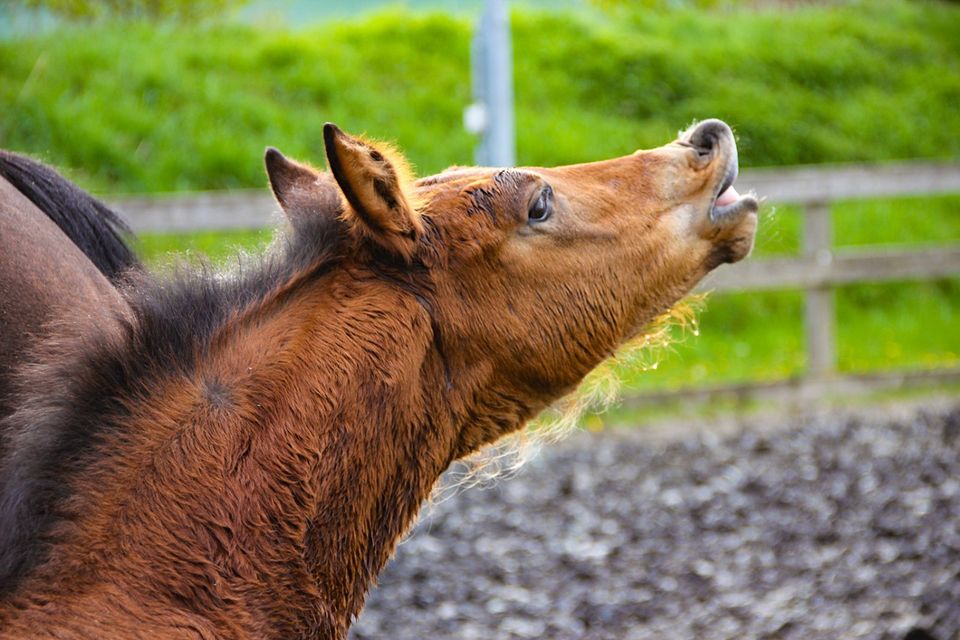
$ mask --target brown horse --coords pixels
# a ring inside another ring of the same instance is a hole
[[[132,312],[122,331],[51,340],[25,386],[30,391],[6,423],[18,436],[2,470],[0,490],[0,573],[4,589],[0,625],[4,638],[343,638],[369,587],[442,471],[454,460],[521,427],[692,288],[713,267],[748,255],[756,227],[757,200],[735,194],[736,146],[728,126],[716,120],[702,123],[664,147],[606,161],[564,167],[512,169],[459,168],[416,182],[392,149],[324,128],[330,176],[290,161],[271,149],[265,158],[274,191],[293,230],[272,252],[230,277],[200,273],[156,283],[143,278],[129,295]]]
[[[0,309],[0,418],[12,411],[14,373],[27,361],[31,343],[50,332],[53,324],[109,322],[109,316],[125,309],[126,305],[111,282],[127,269],[139,267],[139,263],[121,235],[130,231],[117,214],[49,168],[18,154],[0,150]]]

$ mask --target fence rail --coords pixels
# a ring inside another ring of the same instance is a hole
[[[836,371],[834,287],[845,284],[899,280],[922,280],[960,275],[960,243],[926,246],[916,251],[874,247],[854,250],[833,249],[830,204],[838,200],[947,194],[960,194],[960,162],[903,162],[878,165],[822,165],[806,167],[744,170],[737,183],[738,191],[753,190],[771,203],[802,205],[804,214],[802,254],[797,257],[754,259],[720,267],[701,284],[700,290],[735,291],[798,288],[806,290],[804,326],[807,340],[808,369],[800,384],[790,383],[784,386],[818,390],[830,388],[829,381],[839,380]],[[136,231],[180,231],[255,228],[276,223],[277,207],[265,189],[256,191],[212,192],[111,199],[111,203],[123,213]],[[953,381],[960,379],[960,369],[925,371],[919,379]],[[895,374],[876,376],[877,380],[893,386],[904,377]],[[742,396],[746,387],[738,386],[737,395]],[[691,396],[711,391],[693,390]],[[857,385],[841,385],[835,388],[853,388]],[[754,385],[761,392],[765,385]],[[677,394],[652,394],[665,397]],[[846,376],[847,383],[856,376]]]
[[[185,232],[207,230],[255,229],[276,224],[278,220],[278,207],[266,188],[259,190],[240,190],[225,192],[193,192],[139,196],[126,196],[108,199],[110,204],[123,213],[135,232]]]
[[[751,260],[718,269],[705,280],[700,289],[722,291],[765,290],[791,288],[805,289],[836,286],[861,282],[881,282],[895,280],[920,280],[947,277],[960,273],[960,245],[954,246],[931,246],[920,251],[874,250],[847,250],[831,252],[829,256],[820,255],[791,258],[774,258]]]

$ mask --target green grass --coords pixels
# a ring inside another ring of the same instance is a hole
[[[837,293],[837,338],[839,366],[844,371],[864,371],[907,368],[960,366],[960,278],[932,282],[853,286],[840,289]]]
[[[158,268],[171,261],[183,258],[189,259],[200,257],[208,259],[217,264],[226,264],[240,252],[255,252],[263,249],[273,238],[273,230],[269,229],[218,231],[167,234],[163,233],[145,233],[138,236],[136,243],[137,254],[152,268]]]
[[[471,161],[474,140],[462,127],[462,109],[469,101],[469,24],[464,17],[396,11],[291,32],[278,26],[223,25],[178,28],[133,24],[64,28],[51,33],[0,41],[0,142],[5,147],[36,153],[65,169],[84,186],[103,192],[142,192],[263,186],[260,156],[269,143],[296,157],[321,161],[321,124],[332,119],[348,130],[396,140],[424,174]],[[882,0],[806,7],[789,11],[645,12],[632,17],[516,11],[513,18],[519,162],[546,166],[609,157],[664,143],[694,118],[721,117],[735,126],[746,166],[960,155],[960,109],[960,7],[930,0]]]
[[[424,175],[471,160],[474,139],[461,128],[462,108],[469,100],[469,25],[463,17],[391,11],[357,20],[293,30],[235,25],[182,28],[129,24],[76,28],[0,41],[0,146],[32,152],[62,167],[81,185],[102,193],[264,187],[261,153],[268,143],[297,158],[322,161],[322,123],[332,119],[348,130],[395,140]],[[809,6],[786,11],[628,12],[611,16],[515,12],[513,17],[519,163],[551,165],[609,157],[664,143],[694,118],[722,117],[736,128],[744,166],[960,156],[960,13],[960,5],[928,0],[881,0]],[[712,296],[702,314],[700,335],[675,344],[654,373],[628,373],[632,385],[647,389],[707,383],[779,379],[803,372],[802,294],[783,292]],[[925,283],[899,283],[841,288],[837,293],[838,366],[848,371],[960,365],[960,280]],[[917,244],[960,241],[960,197],[838,202],[833,209],[835,246],[851,250],[878,243]],[[209,255],[217,262],[270,241],[270,231],[143,236],[138,247],[150,264],[160,264],[175,250]],[[799,250],[802,217],[793,207],[764,210],[756,256],[789,255]]]
[[[628,385],[645,390],[751,381],[774,381],[802,375],[806,367],[804,334],[802,326],[803,298],[800,291],[715,295],[710,298],[700,316],[699,335],[685,335],[664,352],[655,371],[627,372]],[[843,287],[836,294],[838,369],[845,372],[859,372],[953,366],[960,365],[960,278],[922,283],[891,283]]]

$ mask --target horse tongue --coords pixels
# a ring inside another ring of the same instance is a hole
[[[718,206],[724,206],[737,201],[741,197],[732,185],[723,192],[723,193],[719,195],[715,203]]]

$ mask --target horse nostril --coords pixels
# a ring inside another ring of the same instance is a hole
[[[699,123],[688,135],[687,141],[697,149],[701,156],[706,156],[712,153],[716,147],[720,145],[721,140],[726,137],[732,139],[732,132],[729,126],[725,122],[715,119],[711,119]]]

